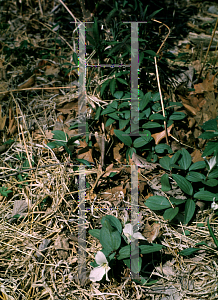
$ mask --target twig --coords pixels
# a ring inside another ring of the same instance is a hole
[[[160,96],[162,110],[163,116],[165,119],[165,110],[163,100],[161,88],[160,84],[158,68],[157,64],[157,60],[156,56],[154,57],[155,63],[156,74],[157,78],[158,88]],[[159,48],[156,54],[157,55],[158,55],[165,42],[168,37],[170,33],[170,28],[165,24],[161,22],[154,19],[152,20],[159,23],[160,23],[167,27],[168,31],[169,31],[167,35]],[[164,119],[164,123],[165,133],[167,145],[169,145],[168,135],[167,126],[166,120]]]
[[[204,62],[198,77],[198,82],[202,74],[203,69],[205,65],[208,54],[213,40],[215,33],[218,23],[218,18],[217,18],[215,26],[213,32],[209,45],[207,51]]]

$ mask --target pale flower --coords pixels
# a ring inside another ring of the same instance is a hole
[[[100,266],[94,268],[90,273],[89,277],[91,281],[96,282],[96,281],[100,281],[103,277],[105,274],[106,276],[106,280],[109,281],[111,281],[108,278],[108,272],[111,268],[109,267],[108,262],[103,252],[99,251],[98,251],[95,257],[95,259],[96,263]]]
[[[133,233],[133,225],[132,227],[131,223],[127,223],[129,224],[125,224],[125,226],[123,230],[124,235],[127,237],[128,243],[133,242],[137,239],[146,240],[144,236],[139,232]]]

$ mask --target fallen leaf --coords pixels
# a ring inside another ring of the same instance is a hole
[[[95,163],[94,162],[92,155],[92,149],[88,147],[87,143],[85,142],[87,141],[84,141],[80,140],[79,143],[80,141],[80,146],[76,151],[78,155],[78,159],[82,159],[86,160],[91,163]]]
[[[133,158],[129,160],[131,161],[136,165],[141,168],[146,168],[148,170],[152,170],[156,168],[156,167],[160,165],[159,164],[151,163],[147,162],[144,158],[138,155],[134,152],[133,151],[132,157]]]
[[[154,139],[155,140],[155,144],[158,145],[162,139],[166,138],[166,134],[165,130],[162,131],[158,133],[154,133],[156,134],[151,135]],[[170,136],[171,136],[170,132],[173,126],[173,124],[167,128],[167,135]]]
[[[6,120],[6,114],[3,118],[2,115],[2,107],[0,104],[0,131],[4,129]]]
[[[156,223],[154,223],[151,225],[150,226],[147,220],[147,224],[146,222],[145,227],[142,233],[147,239],[148,242],[151,243],[158,237],[160,230],[160,224]]]
[[[61,259],[66,260],[68,258],[69,254],[68,252],[69,248],[69,244],[68,239],[63,236],[58,235],[58,236],[54,243],[54,248],[56,249],[58,258]]]

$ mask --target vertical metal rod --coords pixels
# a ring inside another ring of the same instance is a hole
[[[139,230],[134,230],[137,228],[139,208],[138,203],[138,166],[134,165],[131,165],[131,223],[133,227],[133,234]],[[135,242],[132,236],[131,238],[131,246],[130,263],[131,275],[133,279],[139,279],[139,272],[133,272],[133,263],[135,267],[139,265],[139,249],[137,245],[137,239]]]
[[[138,33],[138,22],[131,22],[131,108],[130,129],[130,135],[133,136],[139,136],[139,106],[138,87],[138,81],[139,61],[139,54]]]

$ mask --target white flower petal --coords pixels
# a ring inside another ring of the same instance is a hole
[[[108,264],[107,260],[103,252],[102,251],[98,251],[95,257],[95,260],[98,265],[101,265],[106,263],[107,264]]]
[[[129,224],[125,224],[125,226],[123,230],[124,235],[127,235],[125,236],[130,235],[130,237],[133,233],[133,225],[132,227],[131,223],[127,223]]]
[[[89,277],[91,281],[96,282],[96,281],[100,281],[102,279],[106,272],[106,270],[103,266],[99,266],[99,267],[94,268],[90,273]]]
[[[111,269],[108,265],[105,271],[107,272],[105,272],[106,274],[106,280],[109,281],[110,281],[108,278],[108,271]]]
[[[146,240],[144,236],[139,232],[137,232],[133,234],[133,238],[136,239]]]

